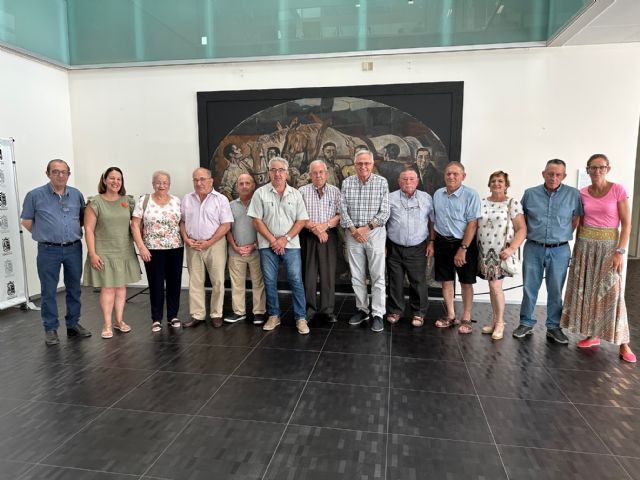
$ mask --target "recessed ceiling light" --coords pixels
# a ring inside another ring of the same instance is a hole
[[[500,4],[496,12],[497,15],[501,14],[504,8],[504,4]]]
[[[408,4],[411,5],[415,4],[414,3],[414,0],[408,0]]]

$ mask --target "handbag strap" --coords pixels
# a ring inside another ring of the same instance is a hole
[[[507,248],[508,244],[509,230],[509,225],[511,221],[511,208],[512,200],[514,199],[511,198],[508,203],[507,221],[506,222],[504,240],[504,245],[502,249]]]

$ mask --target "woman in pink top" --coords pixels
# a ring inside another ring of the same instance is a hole
[[[587,337],[576,344],[580,348],[589,348],[599,345],[601,339],[620,345],[619,354],[624,361],[635,363],[636,358],[629,346],[629,332],[627,314],[622,287],[621,274],[624,264],[624,257],[630,234],[630,211],[627,193],[622,185],[610,182],[605,178],[610,169],[608,158],[602,154],[594,154],[587,161],[587,170],[593,184],[580,190],[585,213],[580,222],[568,279],[561,322],[561,326]]]

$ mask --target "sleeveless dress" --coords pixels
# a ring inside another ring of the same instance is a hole
[[[130,220],[134,205],[134,199],[130,196],[120,196],[116,201],[107,201],[98,195],[89,199],[87,206],[91,205],[97,217],[94,234],[96,254],[104,261],[104,267],[99,271],[92,268],[90,260],[87,255],[84,270],[83,285],[87,286],[113,288],[136,282],[141,279],[141,268],[134,249],[133,239],[130,229]]]

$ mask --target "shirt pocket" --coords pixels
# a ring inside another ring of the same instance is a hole
[[[286,215],[287,217],[293,221],[295,221],[297,216],[297,205],[296,203],[292,201],[284,200],[281,204],[281,209],[282,213]]]

